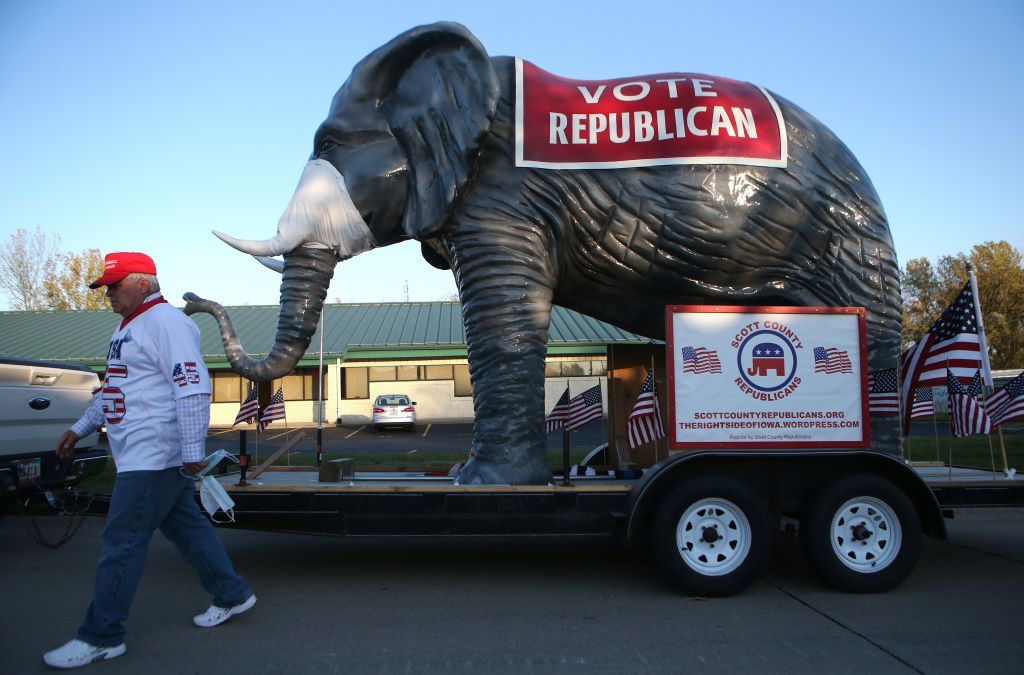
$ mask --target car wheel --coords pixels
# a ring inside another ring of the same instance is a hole
[[[725,476],[708,476],[687,481],[669,494],[660,507],[654,524],[654,551],[657,562],[672,584],[686,593],[701,596],[728,596],[743,590],[753,581],[768,557],[770,544],[767,510],[744,484]]]
[[[813,502],[806,517],[801,521],[801,541],[805,551],[814,565],[829,584],[843,591],[859,593],[883,592],[892,589],[904,580],[914,568],[920,552],[922,533],[918,514],[907,495],[892,483],[876,476],[856,475],[838,481],[824,488]]]
[[[407,426],[407,430],[410,432],[415,432],[416,430],[416,425],[417,424],[413,423]]]

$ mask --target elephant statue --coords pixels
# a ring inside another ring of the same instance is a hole
[[[328,116],[316,132],[311,158],[272,238],[245,241],[216,232],[218,238],[282,272],[281,307],[275,343],[266,359],[256,362],[242,350],[227,315],[218,304],[188,293],[186,312],[207,311],[216,317],[233,370],[255,381],[279,378],[292,370],[314,334],[336,263],[373,248],[415,238],[429,264],[453,271],[462,304],[475,409],[472,453],[458,480],[462,484],[545,484],[551,480],[544,425],[544,369],[551,312],[554,303],[652,338],[664,338],[666,304],[866,306],[871,371],[897,366],[901,312],[897,261],[883,208],[865,172],[848,149],[824,125],[788,100],[775,96],[788,142],[781,166],[719,163],[554,169],[517,164],[516,59],[491,56],[463,25],[440,23],[410,29],[362,59],[334,97]],[[871,419],[874,449],[896,453],[900,441],[896,417]]]

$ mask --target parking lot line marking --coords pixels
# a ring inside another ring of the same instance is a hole
[[[345,435],[345,439],[347,439],[353,436],[359,432],[360,431],[366,428],[366,424],[357,429],[346,436]]]
[[[405,454],[409,455],[413,454],[418,451],[417,449],[413,449],[408,452]]]
[[[267,437],[266,441],[267,440],[273,440],[282,436],[284,436],[294,430],[288,430],[274,436]]]
[[[225,430],[216,431],[208,433],[208,436],[214,436],[228,433],[234,430],[232,429],[223,429]]]
[[[428,423],[428,424],[422,435],[422,437],[426,437],[426,436],[430,430],[432,423]]]

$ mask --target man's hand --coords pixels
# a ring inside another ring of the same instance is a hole
[[[187,473],[194,475],[198,474],[201,470],[207,466],[207,462],[203,461],[197,462],[184,462],[183,465],[184,468]]]
[[[63,459],[72,455],[75,444],[81,439],[78,435],[69,429],[62,434],[58,440],[56,451],[57,457]]]

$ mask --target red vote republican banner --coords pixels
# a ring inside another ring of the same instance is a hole
[[[748,83],[725,78],[689,73],[668,73],[628,78],[592,81],[561,78],[517,57],[516,62],[516,166],[557,169],[598,169],[681,164],[732,164],[775,167],[787,166],[787,140],[784,120],[778,105],[766,90]]]

